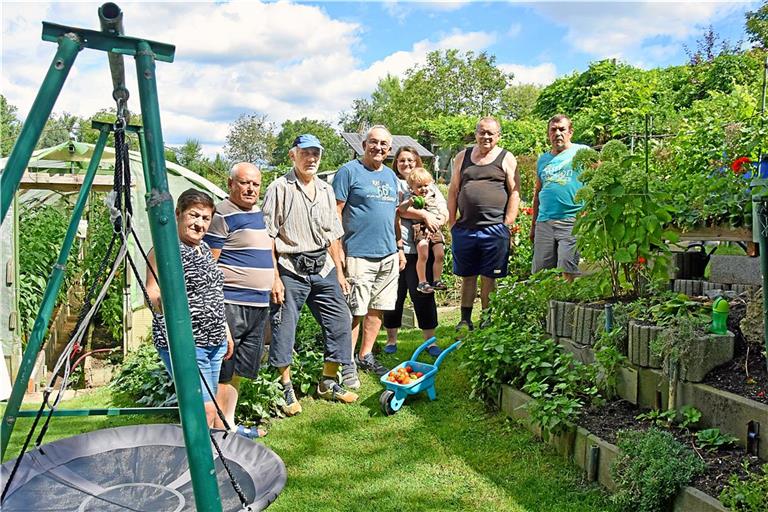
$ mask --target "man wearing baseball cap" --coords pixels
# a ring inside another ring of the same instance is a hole
[[[290,368],[297,324],[302,306],[306,303],[323,330],[325,342],[323,376],[318,386],[318,394],[321,398],[352,404],[359,396],[340,386],[337,380],[338,366],[352,364],[351,335],[351,317],[344,296],[350,289],[344,276],[341,258],[340,241],[343,231],[336,209],[336,200],[332,187],[324,181],[316,177],[322,155],[323,148],[318,138],[311,134],[304,134],[295,139],[289,153],[294,166],[290,172],[274,181],[266,191],[263,208],[268,234],[275,240],[275,278],[272,290],[270,318],[272,330],[269,358],[269,363],[278,369],[285,394],[284,412],[288,415],[298,414],[302,408],[296,397],[291,381]]]

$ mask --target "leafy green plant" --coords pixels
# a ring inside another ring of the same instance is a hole
[[[596,383],[599,393],[603,396],[609,399],[615,398],[618,394],[618,381],[619,369],[626,365],[627,359],[617,347],[608,345],[600,346],[596,345],[594,354],[596,364],[598,369]],[[621,333],[620,328],[607,332],[607,338],[613,333]]]
[[[645,413],[642,413],[636,416],[636,419],[650,421],[654,426],[661,427],[667,427],[671,425],[677,414],[675,410],[666,410],[662,411],[658,409],[653,409]]]
[[[760,116],[755,115],[758,97],[745,85],[735,85],[730,91],[719,91],[713,86],[687,110],[682,122],[675,128],[673,137],[667,140],[655,166],[654,183],[657,189],[671,196],[675,205],[675,225],[684,229],[704,226],[719,225],[741,226],[751,224],[750,181],[730,167],[737,157],[745,156],[756,160],[760,145],[766,136],[766,127],[761,127]]]
[[[271,417],[282,417],[283,413],[280,407],[285,404],[283,389],[279,381],[279,377],[270,367],[262,367],[259,373],[255,379],[241,379],[236,415],[238,423],[251,423]]]
[[[128,354],[119,369],[117,375],[112,381],[110,386],[115,404],[122,406],[134,406],[138,404],[150,407],[174,405],[176,401],[176,397],[173,383],[160,359],[154,346],[151,342],[143,342],[136,350]]]
[[[581,364],[545,334],[543,322],[549,299],[585,291],[557,276],[556,270],[536,273],[525,281],[501,281],[491,301],[492,314],[490,326],[467,334],[464,340],[464,365],[470,376],[471,394],[491,400],[497,395],[500,383],[507,383],[529,393],[533,399],[528,406],[531,418],[542,426],[545,434],[558,433],[572,424],[585,403],[599,400],[596,383],[598,367]]]
[[[658,325],[668,325],[674,318],[685,317],[702,321],[707,321],[709,317],[709,313],[705,305],[701,302],[690,299],[687,295],[681,293],[667,292],[669,293],[653,299],[653,304],[647,308],[647,313],[651,316],[648,318]]]
[[[301,311],[297,327],[295,341],[295,350],[291,367],[291,380],[295,390],[305,395],[311,393],[321,378],[324,358],[322,329],[316,322],[309,309],[306,305]],[[238,421],[248,423],[256,422],[273,417],[283,417],[281,406],[285,404],[282,385],[274,369],[264,364],[255,380],[242,379],[237,410]]]
[[[19,294],[20,322],[21,330],[25,338],[30,334],[40,306],[48,278],[57,259],[69,221],[68,207],[61,205],[55,206],[43,204],[23,204],[20,210],[20,217],[25,220],[19,223]],[[77,250],[75,244],[67,262],[65,277],[56,301],[57,305],[65,299],[68,288],[80,272],[76,256]]]
[[[532,399],[527,406],[531,419],[541,426],[545,437],[550,434],[558,434],[568,429],[574,423],[585,403],[598,400],[598,389],[593,383],[595,379],[594,367],[576,363],[571,353],[564,352],[551,340],[545,340],[542,344],[551,346],[547,349],[554,355],[550,358],[534,358],[534,362],[529,362],[526,356],[522,356],[521,372],[525,375],[525,382],[522,386],[523,390],[531,395]],[[524,352],[531,353],[530,349]]]
[[[625,509],[632,509],[641,512],[657,512],[665,509],[678,490],[689,483],[693,477],[704,471],[706,465],[694,452],[675,440],[670,433],[653,428],[646,431],[620,431],[618,438],[618,447],[621,452],[611,467],[611,473],[618,490],[611,498]]]
[[[721,432],[719,428],[710,428],[696,432],[696,437],[698,446],[709,451],[715,451],[723,447],[731,445],[738,441],[738,438]]]
[[[510,254],[508,268],[509,274],[521,277],[530,275],[533,254],[533,245],[530,239],[530,233],[532,225],[532,208],[522,205],[511,235]]]
[[[589,149],[581,149],[575,157],[581,166],[579,176],[584,185],[575,198],[584,202],[584,207],[577,219],[574,229],[580,250],[584,256],[600,264],[609,271],[613,295],[618,296],[622,294],[622,282],[628,283],[635,295],[641,295],[647,280],[656,276],[666,276],[666,255],[668,251],[667,240],[676,241],[676,234],[664,230],[664,226],[672,220],[670,213],[671,209],[665,196],[648,189],[648,177],[642,167],[643,161],[641,157],[631,155],[621,142],[613,141],[605,146],[598,162],[594,163],[594,152]]]
[[[740,478],[739,475],[731,475],[727,484],[719,496],[720,501],[731,510],[739,512],[768,512],[768,470],[768,464],[764,464],[760,473],[752,472],[747,471],[747,478]]]
[[[102,199],[100,198],[92,202],[89,214],[89,230],[87,242],[87,249],[83,263],[83,270],[82,281],[88,287],[95,281],[101,282],[104,276],[98,273],[101,261],[106,253],[113,232],[113,228],[107,208]],[[98,319],[107,329],[114,341],[122,340],[123,330],[123,303],[122,284],[124,280],[124,271],[121,267],[116,274],[98,311]],[[113,256],[117,251],[117,244],[113,250]]]
[[[693,426],[699,422],[702,416],[701,411],[694,407],[689,405],[684,405],[680,410],[681,419],[680,422],[680,428],[686,429],[691,426]]]
[[[492,319],[489,327],[473,331],[466,334],[462,351],[465,357],[464,364],[470,377],[471,395],[491,400],[497,395],[501,382],[512,382],[512,385],[522,386],[524,382],[520,367],[522,363],[518,349],[522,346],[542,350],[549,350],[549,346],[542,343],[546,338],[543,321],[553,289],[564,287],[565,280],[555,278],[555,272],[549,271],[536,274],[526,281],[517,281],[513,279],[500,281],[491,301]],[[553,357],[550,353],[547,358]]]

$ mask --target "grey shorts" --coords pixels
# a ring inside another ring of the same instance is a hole
[[[572,234],[575,218],[537,222],[535,227],[534,250],[532,273],[545,269],[556,268],[570,274],[579,274],[579,254],[576,247],[576,237]]]
[[[269,319],[269,308],[225,303],[225,312],[229,329],[234,341],[234,352],[230,359],[223,362],[219,376],[219,383],[229,383],[235,375],[252,379],[256,378],[259,372],[262,354],[264,347],[264,331]]]

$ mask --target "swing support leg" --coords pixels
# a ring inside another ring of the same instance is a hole
[[[155,72],[155,57],[151,47],[147,42],[142,41],[137,44],[136,60],[141,110],[144,127],[149,173],[149,185],[147,207],[153,244],[155,249],[159,282],[181,422],[186,448],[197,510],[208,512],[220,512],[222,508],[214,466],[210,439],[202,397],[202,391],[195,353],[189,308],[181,262],[173,199],[169,192],[166,171]]]
[[[78,196],[70,222],[61,247],[57,261],[52,270],[45,289],[41,304],[36,317],[31,334],[20,365],[4,414],[0,430],[0,452],[4,455],[16,421],[21,403],[29,380],[46,334],[48,326],[65,273],[67,261],[76,235],[79,222],[87,202],[91,187],[102,156],[109,132],[106,127],[102,127]]]
[[[11,204],[26,167],[70,70],[81,47],[81,39],[73,33],[66,33],[58,39],[58,49],[56,53],[17,140],[12,150],[0,180],[0,223],[2,223]]]

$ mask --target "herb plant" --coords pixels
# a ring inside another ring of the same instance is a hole
[[[723,490],[719,497],[721,502],[732,511],[739,512],[768,512],[768,464],[764,464],[760,473],[748,473],[747,479],[742,479],[737,475],[730,476],[727,485]]]
[[[686,485],[697,475],[704,471],[706,465],[694,452],[675,440],[669,432],[652,428],[647,431],[623,431],[619,433],[618,444],[621,453],[611,467],[611,473],[618,488],[612,499],[626,510],[637,510],[641,512],[657,512],[666,508],[679,489]]]

